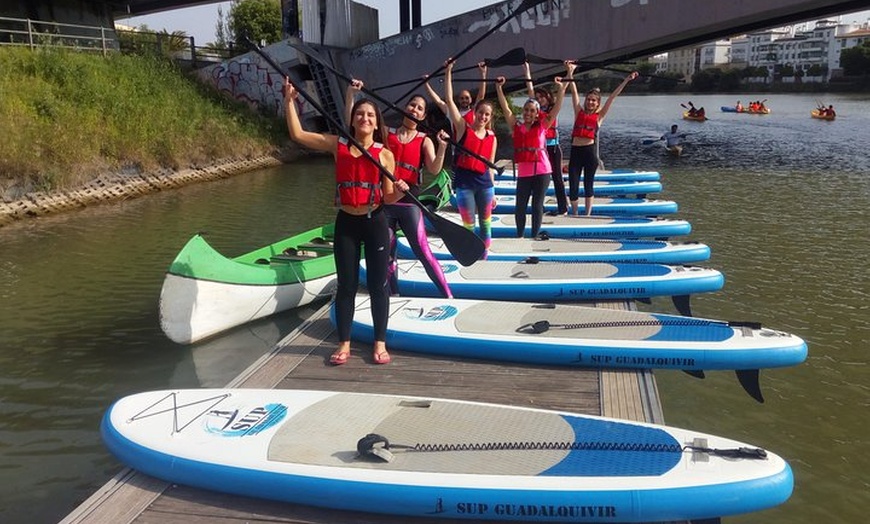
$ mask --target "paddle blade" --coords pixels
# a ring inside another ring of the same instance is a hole
[[[764,399],[760,387],[759,369],[754,369],[752,370],[735,370],[739,382],[746,392],[759,403],[764,403]]]
[[[526,59],[529,63],[544,64],[560,64],[564,62],[564,60],[555,58],[549,59],[551,58],[546,58],[535,55],[530,54],[526,54]]]
[[[511,65],[522,65],[526,60],[526,54],[524,48],[518,47],[510,50],[498,58],[492,59],[484,59],[484,61],[487,66],[495,66],[495,67]]]
[[[650,145],[655,143],[659,141],[659,139],[644,139],[642,142],[643,145]]]
[[[442,240],[454,259],[464,266],[472,265],[483,257],[486,248],[483,240],[474,233],[463,226],[441,216],[425,207],[423,211],[430,223]]]

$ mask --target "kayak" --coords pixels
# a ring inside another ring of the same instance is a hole
[[[520,261],[530,259],[567,262],[614,262],[637,263],[682,264],[709,260],[711,252],[709,246],[696,242],[672,242],[659,240],[613,239],[573,239],[561,238],[541,239],[519,238],[493,238],[488,253],[487,260]],[[437,260],[454,260],[441,238],[429,236],[429,248]],[[415,255],[406,237],[397,237],[397,257],[405,259],[414,259]]]
[[[772,111],[768,108],[761,110],[751,110],[747,108],[744,108],[738,111],[735,106],[721,106],[720,108],[722,112],[746,113],[749,114],[768,114]]]
[[[811,117],[817,119],[832,121],[836,119],[836,114],[832,114],[828,115],[829,114],[822,115],[818,109],[815,109],[811,111]]]
[[[683,119],[693,121],[698,121],[703,122],[707,120],[708,118],[704,115],[690,115],[688,111],[684,111],[683,114]]]
[[[335,266],[332,248],[333,225],[329,224],[290,237],[234,258],[228,258],[218,252],[199,234],[192,237],[173,260],[165,276],[160,296],[159,307],[160,325],[167,337],[177,343],[186,344],[193,343],[240,325],[278,312],[305,305],[316,299],[331,296],[335,285]]]
[[[675,201],[615,196],[616,197],[595,197],[592,210],[594,215],[637,215],[646,216],[672,214],[678,212],[678,205]],[[510,214],[515,212],[516,206],[516,195],[495,195],[496,203],[496,209],[499,214]],[[544,200],[544,212],[556,213],[558,209],[556,196],[547,196]],[[456,208],[455,197],[451,197],[451,203],[454,209]],[[531,213],[531,202],[526,212]]]
[[[686,220],[643,217],[623,216],[619,217],[601,216],[572,216],[544,216],[541,231],[551,238],[655,238],[664,239],[672,236],[687,235],[691,232],[691,225]],[[495,214],[491,216],[492,238],[516,238],[516,222],[513,214]],[[443,212],[441,216],[460,224],[462,220],[459,213]],[[531,220],[527,220],[524,235],[531,235]]]
[[[606,299],[637,299],[661,296],[680,296],[719,291],[724,286],[724,276],[717,270],[704,267],[651,264],[586,262],[582,263],[569,263],[531,260],[521,261],[503,261],[481,260],[466,268],[456,262],[444,260],[440,264],[446,281],[454,297],[459,298],[523,301],[554,301],[565,302]],[[430,279],[422,262],[415,260],[400,260],[397,264],[398,293],[402,296],[441,297],[440,290]],[[366,266],[365,261],[361,261],[360,280],[365,282]]]

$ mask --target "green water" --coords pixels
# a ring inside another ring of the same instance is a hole
[[[731,437],[772,450],[787,459],[795,471],[795,492],[786,504],[759,514],[728,518],[726,522],[796,523],[863,522],[870,510],[868,425],[870,325],[868,271],[870,264],[870,154],[870,97],[824,97],[841,115],[832,123],[809,118],[816,96],[768,95],[771,116],[720,114],[717,107],[734,103],[733,96],[693,97],[696,106],[705,106],[712,120],[701,124],[679,120],[685,97],[620,97],[602,129],[602,154],[608,166],[658,170],[663,174],[664,198],[679,202],[680,214],[694,226],[690,238],[710,245],[714,254],[708,264],[726,274],[724,290],[692,298],[695,315],[732,320],[752,320],[801,335],[809,344],[808,362],[796,367],[762,372],[763,405],[744,394],[732,373],[712,372],[702,381],[679,372],[656,372],[667,423]],[[176,253],[192,234],[203,230],[213,246],[231,256],[332,220],[332,167],[329,161],[308,161],[123,202],[0,228],[0,523],[57,522],[121,469],[99,440],[98,427],[102,412],[119,396],[147,389],[218,386],[228,383],[320,304],[255,323],[195,346],[179,346],[167,340],[158,327],[157,305],[163,273]],[[643,148],[642,139],[659,137],[674,122],[690,134],[683,158],[668,158],[660,144]],[[673,313],[671,302],[662,299],[642,308]]]

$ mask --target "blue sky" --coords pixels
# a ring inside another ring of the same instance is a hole
[[[232,2],[217,2],[217,3],[144,16],[116,20],[122,24],[133,26],[147,25],[151,29],[157,31],[165,29],[171,32],[178,30],[194,37],[198,46],[214,41],[218,7],[222,7],[225,17]],[[499,3],[504,0],[444,0],[438,1],[428,0],[422,2],[421,20],[424,25],[485,6]],[[397,33],[399,28],[398,15],[398,0],[355,0],[359,3],[379,9],[379,21],[381,38]],[[870,17],[870,11],[864,11],[843,16],[843,21],[867,22]]]

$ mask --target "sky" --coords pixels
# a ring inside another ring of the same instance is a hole
[[[225,18],[228,14],[231,2],[218,2],[213,4],[169,11],[151,15],[122,19],[118,19],[117,23],[137,27],[145,24],[152,30],[182,31],[195,38],[196,44],[200,46],[214,41],[218,7],[222,8]],[[483,7],[499,3],[504,0],[427,0],[422,2],[421,22],[425,25]],[[399,0],[356,0],[357,2],[379,10],[379,25],[381,39],[399,32],[398,12]],[[870,10],[843,16],[843,22],[866,22],[870,17]]]

